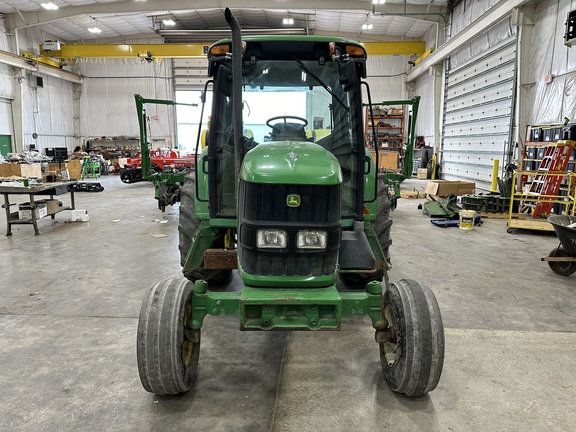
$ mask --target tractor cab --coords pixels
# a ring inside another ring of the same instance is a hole
[[[315,145],[323,148],[327,154],[323,158],[305,161],[307,166],[320,168],[331,155],[336,158],[341,169],[347,195],[342,202],[341,217],[350,221],[355,217],[362,217],[363,205],[365,158],[360,82],[360,78],[365,76],[365,51],[358,43],[333,38],[311,37],[290,39],[269,36],[258,38],[244,38],[243,43],[242,66],[242,131],[251,131],[252,136],[242,135],[239,159],[242,163],[254,147],[262,145],[274,147],[277,143],[291,143],[299,146],[290,151],[300,162],[311,157],[307,151]],[[224,40],[213,45],[209,52],[209,74],[214,78],[213,99],[208,154],[209,172],[214,176],[210,181],[210,217],[215,218],[236,218],[234,190],[235,176],[230,164],[234,157],[232,86],[232,67],[227,56],[230,52],[231,40]],[[275,178],[269,174],[267,183],[291,183],[301,181],[295,178]],[[313,184],[321,185],[323,179],[306,178]]]

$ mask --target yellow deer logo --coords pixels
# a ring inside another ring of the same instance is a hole
[[[295,194],[292,194],[287,196],[286,203],[288,207],[296,207],[300,206],[301,202],[301,199],[299,195]]]

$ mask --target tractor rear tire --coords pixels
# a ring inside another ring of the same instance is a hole
[[[144,298],[140,313],[137,334],[137,361],[141,382],[145,390],[160,395],[174,395],[188,391],[194,382],[198,364],[200,345],[200,330],[194,330],[187,326],[192,309],[193,285],[189,281],[181,279],[168,279],[154,285]]]
[[[391,234],[391,227],[393,222],[390,215],[392,204],[388,192],[388,186],[386,182],[385,174],[378,174],[377,209],[377,215],[374,224],[374,229],[385,257],[388,266],[390,262],[389,248],[392,243]],[[376,272],[368,273],[361,272],[355,273],[340,273],[341,279],[346,283],[353,286],[364,288],[366,284],[372,281],[383,281],[384,270],[377,270]]]
[[[395,337],[394,341],[379,344],[381,363],[384,376],[389,386],[392,391],[415,397],[423,395],[435,389],[440,379],[444,360],[444,331],[439,308],[434,295],[429,288],[411,280],[403,280],[389,284],[384,294],[384,314]]]
[[[551,270],[560,275],[565,276],[569,276],[575,272],[576,272],[576,261],[548,261],[548,264]],[[574,257],[568,254],[563,247],[564,246],[560,246],[554,249],[549,253],[548,257]]]
[[[200,222],[195,216],[195,196],[196,182],[195,173],[192,172],[185,176],[185,181],[180,193],[179,236],[179,246],[181,266],[184,266],[187,254]],[[194,282],[201,279],[211,284],[225,284],[231,277],[231,270],[207,270],[202,267],[184,272],[184,276],[188,279]],[[222,235],[213,242],[213,247],[223,247],[225,242]]]

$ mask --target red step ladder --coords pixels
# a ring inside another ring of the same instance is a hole
[[[561,175],[549,175],[567,172],[566,171],[573,148],[576,142],[570,141],[558,141],[555,145],[551,145],[547,147],[543,158],[538,169],[539,173],[532,182],[529,193],[536,196],[542,196],[542,200],[538,200],[535,205],[532,214],[532,218],[537,218],[543,215],[547,217],[550,213],[554,204],[552,196],[557,195],[564,177]]]

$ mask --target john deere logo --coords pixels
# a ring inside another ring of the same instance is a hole
[[[288,207],[299,207],[301,203],[301,198],[299,195],[295,194],[291,194],[287,196],[286,202]]]

